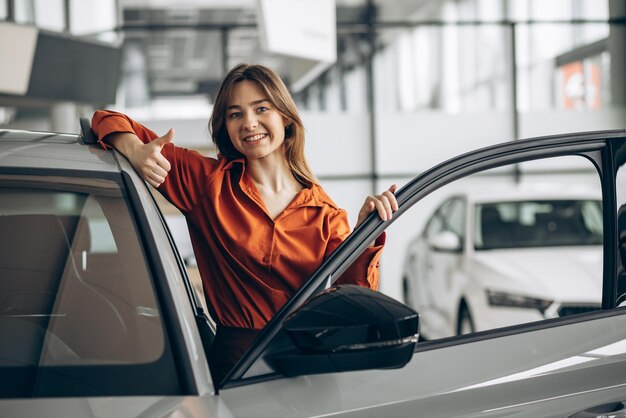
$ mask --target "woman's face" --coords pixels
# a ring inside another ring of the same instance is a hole
[[[228,134],[235,148],[249,160],[265,158],[269,156],[284,156],[280,150],[284,140],[285,120],[268,99],[256,83],[248,80],[244,80],[234,85],[229,106],[226,112],[226,126]]]

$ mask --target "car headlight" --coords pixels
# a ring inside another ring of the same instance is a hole
[[[487,290],[488,303],[492,306],[515,307],[537,309],[543,314],[546,309],[552,304],[552,301],[548,300],[501,292],[489,290]]]

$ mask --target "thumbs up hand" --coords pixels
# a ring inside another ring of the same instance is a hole
[[[118,134],[119,142],[116,140],[114,145],[126,156],[132,165],[145,181],[156,188],[163,183],[171,167],[170,163],[161,153],[162,148],[173,140],[174,134],[174,130],[170,129],[166,134],[153,140],[150,143],[144,144],[133,134],[127,133]],[[117,146],[119,144],[124,144],[124,150]],[[130,136],[134,138],[123,138],[123,136]]]

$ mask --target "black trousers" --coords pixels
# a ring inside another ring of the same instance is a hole
[[[218,385],[247,350],[256,336],[260,333],[261,329],[230,327],[218,325],[215,337],[209,352],[209,363],[214,385]]]

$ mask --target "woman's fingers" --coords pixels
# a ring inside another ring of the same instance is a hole
[[[171,169],[171,164],[163,155],[161,151],[164,146],[172,141],[174,132],[171,128],[163,137],[160,137],[149,143],[145,144],[137,144],[127,156],[133,166],[145,181],[155,187],[157,187],[165,181],[165,178]]]
[[[389,220],[393,217],[393,213],[398,209],[398,205],[394,193],[397,188],[398,187],[394,184],[387,190],[380,195],[373,196],[377,203],[376,205],[380,218],[385,221]]]
[[[394,187],[393,191],[391,188],[383,193],[382,195],[386,198],[389,203],[391,208],[394,212],[398,210],[398,206],[397,201],[395,197],[395,184]]]
[[[378,195],[373,197],[375,198],[376,209],[380,218],[385,221],[390,219],[392,212],[391,207],[386,196],[382,195]]]
[[[140,161],[140,166],[138,170],[141,174],[144,180],[153,186],[157,187],[164,182],[168,172],[171,168],[169,161],[157,150],[156,152],[152,152]]]
[[[384,221],[390,220],[393,216],[393,212],[398,211],[398,205],[394,194],[397,189],[397,185],[394,184],[386,191],[379,195],[372,195],[367,197],[359,213],[357,224],[358,226],[371,212],[376,211],[380,218]]]

